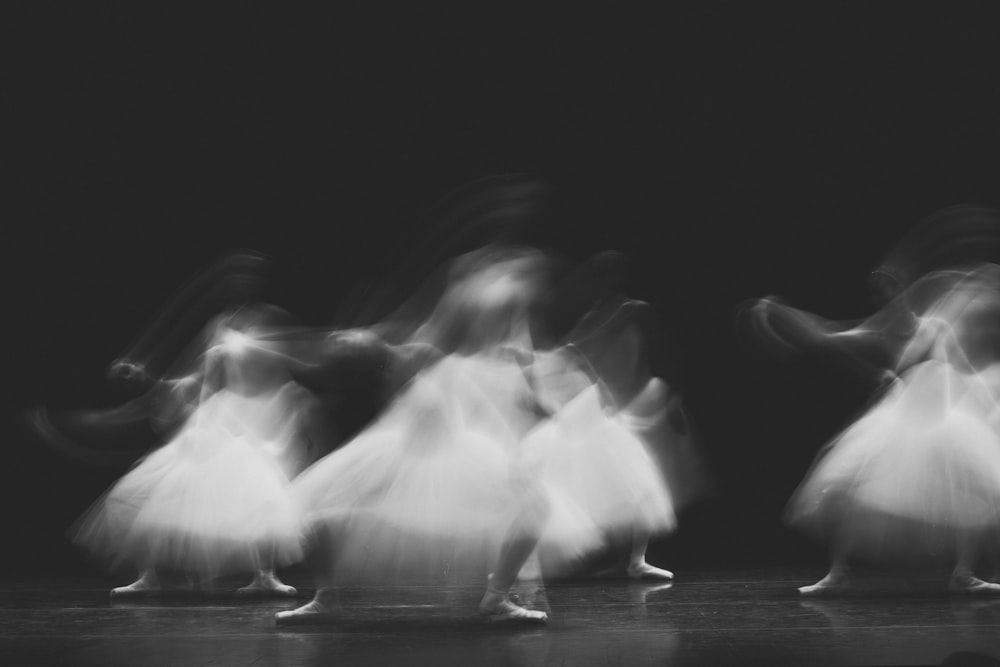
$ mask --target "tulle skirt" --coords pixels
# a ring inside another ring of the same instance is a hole
[[[70,536],[79,546],[114,568],[127,563],[137,568],[156,567],[198,574],[204,579],[253,569],[258,561],[258,548],[273,554],[278,566],[302,558],[301,512],[294,502],[289,478],[308,462],[308,451],[298,436],[301,393],[291,384],[283,389],[263,396],[247,397],[223,390],[205,400],[171,441],[142,459],[75,523]]]
[[[1000,440],[977,396],[976,375],[961,374],[948,364],[931,360],[913,368],[868,412],[825,449],[789,504],[788,521],[827,542],[840,553],[878,560],[889,558],[954,557],[957,548],[973,543],[995,531],[1000,519]]]
[[[714,490],[713,480],[700,449],[698,434],[687,415],[680,394],[673,392],[660,378],[652,378],[646,386],[617,416],[621,424],[640,439],[662,473],[664,482],[676,513],[711,494]]]
[[[593,385],[568,402],[553,418],[539,426],[524,440],[525,457],[546,485],[579,508],[602,532],[613,533],[640,531],[650,534],[669,532],[675,528],[676,521],[672,499],[659,467],[640,440],[627,428],[622,420],[608,415],[601,404],[597,386]],[[578,550],[580,545],[558,542],[566,536],[555,525],[543,534],[540,546],[544,549],[558,551],[566,547]]]
[[[317,462],[294,482],[297,500],[307,509],[306,520],[314,529],[332,531],[334,546],[331,561],[336,582],[397,583],[432,580],[481,581],[495,568],[504,540],[536,534],[552,521],[566,541],[590,549],[600,539],[592,523],[574,506],[539,482],[536,473],[523,462],[511,428],[484,428],[497,414],[484,421],[467,413],[468,401],[481,401],[481,397],[455,391],[453,368],[444,366],[441,373],[430,372],[414,381],[382,418],[348,444]]]

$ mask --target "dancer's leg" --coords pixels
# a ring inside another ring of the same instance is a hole
[[[983,594],[1000,594],[1000,584],[987,582],[973,575],[975,562],[979,554],[979,548],[980,541],[977,535],[963,532],[958,539],[956,565],[949,582],[949,589],[956,592]]]
[[[851,586],[850,571],[849,563],[845,555],[835,551],[831,557],[831,567],[827,575],[814,584],[798,588],[799,593],[804,596],[818,596],[832,594],[845,590]]]
[[[254,579],[250,584],[237,590],[237,595],[269,595],[291,597],[297,595],[297,590],[293,587],[285,584],[279,580],[274,571],[275,547],[274,543],[260,544],[254,549],[253,558],[255,566]]]
[[[628,576],[633,579],[648,579],[671,580],[675,577],[671,571],[653,566],[646,562],[646,554],[650,535],[643,529],[635,528],[632,535],[632,544],[627,571]]]
[[[161,590],[159,579],[156,570],[152,567],[145,567],[140,572],[139,578],[131,584],[125,586],[113,588],[110,593],[111,598],[139,597],[154,594]]]
[[[528,581],[540,579],[542,575],[540,558],[537,549],[534,549],[525,561],[518,574],[518,579],[522,581]]]
[[[548,514],[548,506],[538,489],[532,489],[524,499],[523,508],[509,528],[502,546],[497,566],[489,581],[486,591],[480,603],[480,612],[490,621],[546,622],[547,616],[545,612],[525,609],[511,602],[509,592],[522,568],[534,551],[539,539],[541,529]]]
[[[317,587],[313,600],[297,609],[275,613],[276,624],[283,625],[318,623],[327,623],[340,618],[341,610],[338,593],[334,585],[334,572],[339,543],[338,532],[332,525],[320,524],[313,534],[313,542],[309,557]]]

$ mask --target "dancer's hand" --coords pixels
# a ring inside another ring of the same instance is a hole
[[[193,391],[200,386],[200,380],[196,375],[192,375],[165,381],[165,383],[173,392],[185,395],[188,393]]]
[[[119,359],[112,363],[108,371],[108,377],[111,381],[131,385],[145,387],[152,385],[155,381],[149,374],[141,364],[133,362],[123,359]]]
[[[889,385],[894,383],[900,379],[899,376],[892,370],[888,369],[881,372],[879,377],[879,381],[881,385]]]

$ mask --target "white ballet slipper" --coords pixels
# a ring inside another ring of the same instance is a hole
[[[951,592],[964,593],[979,595],[996,595],[1000,594],[1000,584],[988,582],[971,575],[956,575],[951,578],[948,588]]]
[[[293,610],[283,611],[275,613],[274,617],[276,625],[294,625],[329,624],[338,621],[341,617],[341,611],[338,607],[333,609],[317,601],[313,600],[306,604]]]
[[[264,577],[256,577],[252,583],[246,586],[237,589],[236,594],[240,596],[252,597],[259,596],[293,597],[297,595],[297,591],[294,587],[285,584],[272,575]]]
[[[852,584],[848,576],[840,574],[831,574],[826,575],[825,577],[814,584],[797,588],[799,594],[805,597],[818,597],[828,595],[836,595],[850,589]]]
[[[484,595],[479,608],[480,614],[487,623],[510,623],[541,624],[546,622],[548,617],[545,612],[523,608],[511,602],[506,594],[490,590]]]
[[[644,561],[630,564],[626,571],[629,578],[636,580],[654,580],[673,581],[674,575],[672,571],[656,567]]]
[[[120,587],[113,588],[110,592],[110,597],[115,598],[121,598],[144,597],[154,595],[160,592],[161,589],[158,583],[149,581],[147,578],[143,577],[129,585]]]

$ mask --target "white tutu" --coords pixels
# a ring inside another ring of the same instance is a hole
[[[340,581],[367,579],[385,582],[446,575],[481,578],[494,567],[502,543],[518,520],[528,529],[549,511],[564,515],[572,511],[538,484],[519,456],[518,433],[531,418],[526,409],[529,389],[518,365],[489,358],[448,357],[416,378],[381,418],[352,441],[315,464],[295,481],[295,489],[311,524],[327,524],[335,530],[337,555],[333,570]],[[563,518],[561,524],[592,541],[597,539],[593,527],[577,513],[577,523]]]
[[[579,506],[600,529],[606,531],[638,530],[655,533],[672,530],[676,524],[672,501],[658,467],[642,443],[617,417],[608,415],[601,403],[597,385],[591,385],[566,404],[547,422],[541,425],[525,439],[524,447],[527,455],[538,468],[542,480]],[[547,534],[542,542],[549,542]]]
[[[832,543],[832,547],[845,554],[874,558],[922,555],[937,556],[953,553],[959,540],[995,529],[1000,519],[1000,438],[989,422],[979,376],[961,373],[948,363],[932,359],[912,367],[871,410],[836,439],[819,458],[789,504],[789,521]]]
[[[301,412],[307,405],[308,394],[290,382],[277,391],[247,397],[223,388],[202,402],[171,441],[142,459],[79,519],[72,532],[73,539],[85,549],[116,567],[124,562],[140,568],[161,567],[196,573],[208,578],[232,572],[251,570],[255,564],[257,546],[275,547],[279,565],[301,558],[300,512],[294,504],[289,480],[310,461],[308,448],[300,437]]]
[[[713,484],[703,456],[700,451],[697,433],[687,415],[680,395],[669,388],[663,380],[655,377],[649,380],[645,388],[617,415],[619,420],[629,431],[640,439],[663,476],[663,481],[672,501],[674,512],[678,513],[691,504],[706,497],[713,489]]]

